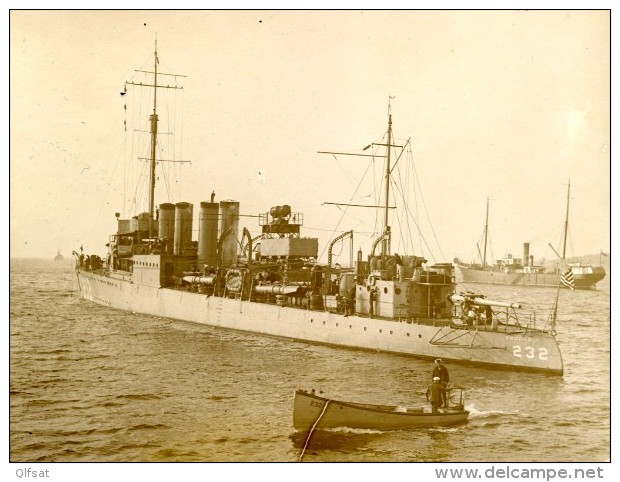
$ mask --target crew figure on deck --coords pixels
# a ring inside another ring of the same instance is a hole
[[[397,253],[395,253],[394,257],[396,264],[397,281],[402,281],[404,280],[403,265],[403,261],[401,256]]]
[[[373,286],[370,291],[369,295],[370,307],[369,314],[372,319],[376,312],[376,307],[377,291],[377,287]]]
[[[354,285],[349,288],[345,302],[345,316],[355,315],[356,290],[356,286]]]

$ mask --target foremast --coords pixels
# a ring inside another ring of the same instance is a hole
[[[157,116],[157,97],[158,87],[157,83],[158,65],[159,63],[157,51],[157,41],[155,38],[154,61],[153,84],[154,91],[153,102],[153,113],[149,116],[150,124],[151,146],[149,177],[149,215],[150,219],[149,226],[149,238],[152,238],[152,229],[154,217],[154,201],[155,179],[156,156],[157,140],[158,114]]]
[[[158,76],[186,77],[184,75],[160,73],[158,70],[159,61],[157,47],[157,39],[155,39],[154,48],[154,64],[153,71],[147,71],[137,70],[135,71],[153,75],[153,84],[142,83],[130,81],[126,81],[125,85],[131,85],[139,87],[149,87],[153,88],[153,109],[152,113],[149,117],[150,127],[150,155],[148,159],[149,163],[149,212],[149,227],[148,225],[149,238],[153,238],[153,227],[155,219],[155,194],[157,155],[157,151],[158,141],[157,142],[158,130],[157,97],[158,89],[164,88],[169,89],[183,89],[183,86],[173,85],[160,85],[158,82]],[[160,162],[188,162],[186,161],[176,161],[159,159]]]

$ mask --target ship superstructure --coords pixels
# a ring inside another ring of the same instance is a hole
[[[240,226],[240,204],[233,200],[216,201],[215,195],[199,203],[197,240],[192,239],[194,206],[191,202],[161,203],[157,208],[152,200],[149,210],[129,219],[117,218],[117,230],[109,239],[106,259],[96,263],[85,263],[83,254],[78,258],[77,274],[81,295],[87,300],[127,311],[190,321],[226,328],[305,341],[500,367],[563,374],[562,358],[555,336],[555,326],[539,322],[533,312],[522,312],[520,304],[489,300],[479,293],[458,293],[452,263],[430,263],[422,256],[391,253],[391,229],[388,222],[389,197],[390,151],[396,147],[392,141],[392,115],[388,109],[387,141],[380,145],[386,149],[385,226],[366,255],[360,249],[349,267],[332,266],[331,249],[334,243],[355,236],[352,231],[343,232],[330,244],[327,263],[319,263],[319,239],[303,235],[304,215],[285,204],[276,205],[258,215],[260,234],[253,237],[249,228]],[[155,107],[151,119],[152,146],[157,144],[157,115]],[[152,172],[149,192],[153,195],[156,176]],[[157,149],[153,146],[151,165],[155,167]],[[153,85],[157,86],[157,72],[155,68]]]

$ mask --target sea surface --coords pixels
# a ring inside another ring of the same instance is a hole
[[[315,389],[332,398],[384,404],[425,405],[424,395],[433,367],[430,361],[392,354],[336,348],[212,328],[200,324],[119,311],[81,300],[71,261],[12,259],[10,265],[10,378],[9,461],[20,462],[297,462],[306,440],[292,428],[292,401],[295,388]],[[593,291],[561,291],[557,330],[565,365],[565,376],[507,371],[448,363],[451,380],[465,388],[469,422],[457,427],[388,432],[364,430],[315,431],[303,455],[303,462],[605,462],[610,460],[610,290],[608,277]],[[552,305],[556,290],[543,288],[460,285],[498,299],[528,302],[539,307],[542,319]]]

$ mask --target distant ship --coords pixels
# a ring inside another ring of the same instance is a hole
[[[61,253],[59,249],[57,252],[57,254],[54,258],[55,263],[56,262],[65,260],[64,259],[64,257]]]
[[[346,231],[333,239],[327,252],[327,263],[318,263],[318,238],[302,237],[303,213],[293,211],[289,205],[279,205],[257,215],[260,234],[254,238],[246,227],[240,230],[239,202],[232,200],[200,202],[197,240],[192,240],[193,204],[187,202],[161,203],[156,215],[154,198],[158,147],[157,142],[158,112],[154,102],[151,116],[149,211],[123,220],[117,212],[117,231],[110,236],[107,255],[103,257],[75,252],[77,277],[80,293],[85,300],[126,311],[189,321],[218,327],[309,342],[505,368],[563,374],[563,363],[555,332],[555,318],[537,321],[535,313],[523,311],[519,303],[490,300],[478,293],[457,293],[452,263],[427,264],[427,259],[412,254],[399,256],[391,251],[392,231],[389,221],[391,172],[406,147],[395,144],[392,133],[392,113],[388,105],[388,127],[382,143],[373,145],[381,153],[356,155],[384,159],[385,203],[381,206],[366,206],[380,209],[384,216],[383,228],[365,258],[360,248],[354,261],[351,242],[350,268],[342,268],[332,263],[332,249],[335,243],[353,237],[353,231]],[[158,89],[158,56],[155,47],[153,77],[147,86]]]
[[[534,257],[530,253],[530,243],[523,243],[523,258],[517,258],[509,254],[492,265],[486,264],[486,252],[488,228],[488,199],[484,235],[484,250],[480,264],[470,264],[462,263],[457,257],[454,261],[460,272],[464,283],[470,283],[550,287],[568,287],[561,280],[563,270],[560,266],[566,266],[570,267],[574,281],[573,286],[576,289],[592,290],[596,289],[596,284],[604,278],[606,274],[605,269],[601,266],[594,266],[582,263],[571,263],[566,260],[566,242],[568,230],[568,218],[570,194],[570,181],[568,187],[568,195],[561,257],[558,261],[557,267],[551,272],[544,266],[534,264]]]

